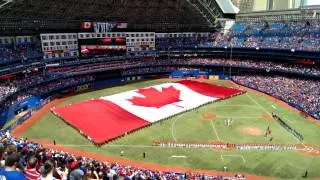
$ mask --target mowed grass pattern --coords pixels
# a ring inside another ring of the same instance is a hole
[[[120,158],[142,161],[151,162],[160,164],[211,170],[223,170],[223,166],[227,165],[230,171],[239,172],[245,172],[259,175],[277,177],[284,179],[300,179],[306,169],[309,171],[309,177],[312,178],[320,177],[320,157],[313,157],[309,155],[298,152],[246,151],[233,151],[227,152],[217,151],[210,149],[184,149],[151,147],[153,141],[174,141],[175,139],[180,142],[211,142],[220,140],[225,142],[234,143],[267,143],[268,141],[262,136],[251,136],[243,133],[243,128],[249,127],[261,129],[263,132],[270,125],[274,139],[272,143],[287,144],[297,144],[298,142],[294,137],[282,128],[274,121],[270,120],[266,120],[263,116],[269,113],[274,112],[278,113],[281,117],[285,118],[287,122],[301,132],[305,138],[305,144],[311,144],[320,146],[320,127],[306,120],[297,113],[279,105],[272,101],[249,91],[248,93],[237,97],[217,102],[201,108],[197,111],[190,111],[170,119],[143,129],[107,144],[98,149],[71,127],[51,113],[46,114],[40,121],[23,134],[24,136],[34,139],[56,140],[57,143],[74,147],[84,150],[110,156],[115,156],[120,157],[120,152],[124,150],[124,156]],[[117,93],[125,91],[149,86],[164,83],[171,80],[156,80],[140,82],[77,95],[69,98],[60,105],[66,105],[72,103]],[[216,114],[216,120],[203,120],[202,115],[206,113]],[[224,120],[229,117],[234,119],[234,124],[230,127],[225,127]],[[240,157],[224,156],[222,161],[221,155],[242,155],[245,159],[244,163]],[[229,86],[228,81],[213,81],[213,83]],[[188,158],[172,158],[173,155],[185,156]],[[147,158],[143,160],[142,153],[147,152]]]

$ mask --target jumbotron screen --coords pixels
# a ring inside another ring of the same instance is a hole
[[[123,55],[127,52],[126,45],[126,39],[124,38],[99,38],[97,39],[79,39],[79,44],[81,55],[81,56],[90,57],[108,56],[110,55],[114,56],[119,55]]]

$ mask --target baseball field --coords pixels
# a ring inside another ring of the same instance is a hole
[[[302,116],[282,103],[255,91],[248,90],[245,94],[210,104],[195,110],[184,113],[169,119],[144,128],[103,145],[98,148],[76,130],[49,111],[39,117],[35,124],[26,130],[19,132],[21,136],[49,144],[54,140],[62,146],[121,160],[145,162],[155,164],[189,168],[193,169],[223,171],[225,165],[229,172],[247,173],[259,176],[284,179],[301,179],[307,170],[309,178],[320,178],[320,125]],[[220,142],[234,144],[267,144],[296,145],[298,150],[283,151],[261,150],[217,150],[210,148],[182,148],[153,146],[153,142],[205,143],[215,143]],[[82,101],[163,83],[175,80],[165,79],[138,82],[76,95],[63,99],[57,106],[66,105]],[[304,139],[303,144],[271,117],[272,111],[297,131],[303,135]],[[228,81],[206,81],[210,83],[239,88]],[[267,129],[271,131],[269,137],[264,137]],[[226,125],[227,119],[232,119],[232,124]],[[145,151],[146,157],[142,155]]]

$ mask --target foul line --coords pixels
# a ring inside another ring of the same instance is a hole
[[[177,141],[176,137],[175,136],[175,125],[176,121],[180,119],[184,114],[181,114],[180,116],[176,118],[172,124],[171,129],[171,134],[175,142]]]
[[[260,108],[268,114],[273,114],[271,113],[267,110],[266,109],[265,107],[264,107],[255,100],[247,93],[246,92],[247,97],[253,102],[260,107],[262,107]]]
[[[282,117],[281,118],[286,121],[289,121],[291,123],[295,123],[293,121],[286,118],[283,118],[283,116],[284,115],[280,114]]]
[[[223,105],[217,104],[213,106],[218,107],[244,107],[257,108],[256,106],[252,105]]]
[[[265,107],[264,107],[255,100],[247,93],[246,94],[250,100],[251,100],[256,104],[261,107],[261,109],[267,113],[267,114],[271,114],[272,115],[272,113],[271,113],[267,110],[266,109]],[[291,136],[295,137],[293,138],[296,139],[300,144],[300,140],[293,135],[294,134],[288,133],[292,135]],[[302,144],[305,146],[303,143]]]
[[[211,120],[211,124],[213,128],[215,134],[219,142],[220,141],[221,141],[220,137],[219,137],[213,122],[213,120]]]
[[[222,155],[220,155],[221,160],[224,162],[224,159]]]
[[[243,119],[252,119],[263,118],[260,116],[245,116],[243,117],[239,116],[241,117],[237,116],[233,116],[235,117],[229,116],[215,116],[218,118],[228,118]]]

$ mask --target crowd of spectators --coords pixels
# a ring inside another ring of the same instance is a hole
[[[312,50],[316,51],[320,50],[319,46],[320,44],[320,25],[319,21],[312,21],[300,20],[301,21],[265,22],[238,22],[232,27],[230,32],[228,35],[221,38],[217,38],[216,46],[230,46],[231,43],[234,47],[268,48],[286,49],[305,50]]]
[[[194,58],[190,59],[183,59],[176,60],[174,61],[179,61],[175,64],[185,64],[183,61],[187,62],[189,64],[211,65],[224,66],[243,67],[247,68],[251,68],[262,69],[267,71],[271,70],[276,71],[281,71],[289,73],[296,73],[307,74],[320,75],[320,67],[313,65],[306,65],[289,63],[281,62],[268,61],[248,60],[244,59],[242,60],[238,59],[234,59],[216,58],[215,59],[211,58]]]
[[[53,78],[50,76],[46,76],[38,79],[44,80],[42,82],[46,81],[48,82],[38,86],[39,85],[33,86],[30,85],[29,88],[25,88],[21,89],[15,93],[10,94],[5,96],[9,98],[7,99],[2,99],[0,103],[0,109],[5,109],[5,108],[20,102],[34,95],[37,96],[45,94],[61,88],[67,87],[85,82],[93,81],[94,80],[93,76],[87,75],[82,75],[84,76],[79,76],[64,78],[56,78],[51,80],[53,81],[48,81],[49,80],[45,78]],[[34,81],[36,84],[40,84],[41,82]],[[22,82],[26,80],[20,80],[22,81],[18,81],[18,82]],[[33,81],[31,76],[30,81]]]
[[[222,41],[221,46],[230,46],[230,43],[237,47],[248,47],[271,48],[284,49],[307,50],[312,50],[316,51],[320,50],[320,30],[320,25],[319,21],[308,21],[302,20],[300,21],[274,22],[263,22],[259,23],[249,22],[239,22],[234,25],[230,32],[229,37],[233,40],[230,42]]]
[[[272,96],[282,100],[299,109],[315,117],[320,119],[320,80],[303,79],[295,78],[291,78],[280,76],[270,76],[248,75],[241,76],[234,76],[232,77],[234,81],[240,84],[266,93]]]
[[[265,22],[236,22],[227,34],[219,33],[211,34],[207,36],[179,37],[172,37],[156,38],[156,46],[157,50],[169,50],[173,48],[184,48],[207,47],[224,47],[228,46],[250,48],[271,48],[284,49],[307,50],[320,51],[320,22],[316,20],[300,20],[298,21]],[[6,45],[0,44],[0,62],[16,60],[23,61],[30,59],[40,59],[44,56],[40,48],[33,43],[22,43],[18,44],[8,44]]]
[[[256,60],[213,58],[169,58],[167,59],[141,60],[134,60],[112,61],[90,64],[86,64],[74,66],[70,66],[51,68],[45,73],[36,73],[24,74],[24,75],[13,79],[0,82],[0,102],[9,97],[5,104],[6,107],[21,101],[33,95],[41,94],[43,93],[52,91],[58,87],[81,83],[83,81],[88,81],[93,77],[89,76],[85,76],[90,72],[101,72],[107,70],[114,70],[116,69],[121,70],[123,76],[141,74],[152,73],[169,72],[183,66],[196,65],[237,67],[246,68],[252,68],[262,70],[266,72],[271,71],[278,71],[288,73],[298,73],[306,75],[316,76],[320,76],[320,67],[316,65],[309,65],[295,64],[287,62],[261,61]],[[70,77],[71,76],[79,75],[83,74],[82,76]]]
[[[166,73],[179,69],[179,67],[169,67],[163,66],[159,66],[157,67],[152,67],[136,68],[123,70],[121,73],[123,76],[136,75],[142,74],[146,74],[151,73],[149,74],[158,73]]]
[[[52,74],[48,75],[41,73],[24,73],[23,75],[11,79],[5,80],[0,81],[0,101],[13,94],[20,90],[48,81],[60,78],[63,76],[56,74]]]
[[[5,98],[7,95],[15,93],[17,91],[17,87],[16,86],[9,83],[4,83],[0,85],[0,100]]]
[[[173,59],[170,58],[166,59],[144,60],[133,60],[115,61],[99,63],[73,66],[66,67],[60,68],[53,68],[49,69],[49,71],[66,75],[67,74],[84,74],[90,72],[99,72],[107,70],[122,69],[134,68],[139,67],[146,67],[178,65],[202,65],[223,66],[227,66],[249,68],[261,69],[267,71],[279,71],[289,73],[297,73],[307,75],[315,76],[320,75],[320,67],[316,65],[308,65],[296,64],[285,62],[263,61],[256,60],[238,59],[214,58],[179,58],[181,59],[173,58]]]
[[[123,179],[127,180],[146,179],[154,180],[159,179],[177,179],[181,180],[188,179],[218,180],[227,179],[243,180],[246,179],[243,175],[238,174],[234,177],[210,176],[199,174],[182,172],[182,173],[156,171],[138,168],[126,165],[119,165],[118,163],[102,162],[92,159],[73,155],[66,152],[48,149],[27,139],[17,138],[12,137],[9,132],[2,132],[0,135],[0,179],[9,179],[22,180],[26,179],[31,180],[59,180],[57,179],[66,180],[88,180],[92,179],[103,180],[112,180]]]
[[[123,69],[132,67],[143,66],[147,64],[147,61],[137,60],[122,60],[120,61],[110,61],[98,63],[90,64],[85,64],[74,66],[70,66],[54,68],[50,68],[49,71],[52,72],[60,74],[68,75],[85,73],[106,70]],[[151,62],[150,65],[152,65]]]
[[[298,21],[267,22],[236,22],[227,34],[219,33],[212,34],[206,37],[178,37],[156,38],[156,46],[158,50],[167,50],[174,48],[219,47],[226,47],[257,48],[266,48],[303,50],[320,51],[320,22],[315,20],[310,21],[304,20]]]
[[[25,61],[29,59],[41,59],[43,56],[43,54],[40,49],[33,44],[29,44],[11,45],[4,45],[6,46],[0,44],[0,62],[13,61],[21,61],[21,62]]]
[[[188,47],[193,48],[197,46],[201,45],[207,42],[208,41],[208,37],[167,37],[169,38],[163,37],[165,38],[156,38],[156,46],[157,50],[163,51],[165,50],[169,50],[172,48],[186,48]]]

